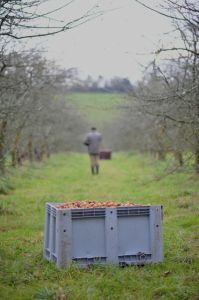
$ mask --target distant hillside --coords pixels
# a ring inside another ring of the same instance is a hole
[[[95,125],[100,128],[104,127],[104,123],[109,124],[114,121],[114,119],[118,117],[120,112],[119,108],[126,100],[124,94],[108,93],[74,93],[67,95],[67,99],[68,99],[77,107],[79,111],[88,122],[89,125]]]

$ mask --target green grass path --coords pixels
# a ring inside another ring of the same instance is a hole
[[[114,154],[111,161],[101,161],[100,175],[93,177],[90,173],[88,156],[84,154],[74,154],[70,153],[50,157],[49,161],[43,163],[26,166],[13,172],[10,180],[14,188],[8,195],[0,195],[0,299],[22,300],[27,299],[97,300],[168,299],[189,299],[196,300],[199,295],[199,235],[199,179],[192,174],[180,172],[166,177],[159,181],[154,180],[155,176],[162,174],[166,163],[153,161],[151,157],[124,153]],[[45,203],[50,201],[55,202],[77,201],[78,200],[117,201],[122,202],[129,201],[146,204],[162,204],[164,208],[163,236],[164,240],[164,262],[139,268],[135,266],[124,268],[109,266],[98,266],[87,269],[81,269],[73,267],[66,270],[58,270],[55,265],[44,260],[42,256]]]

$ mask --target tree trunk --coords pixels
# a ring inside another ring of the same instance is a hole
[[[177,161],[179,165],[179,166],[183,166],[184,162],[183,157],[183,155],[181,151],[175,151],[174,154],[175,158]]]
[[[48,144],[48,140],[46,137],[45,142],[45,146],[47,159],[48,158],[50,157],[49,145]]]
[[[51,157],[50,156],[50,154],[48,142],[47,138],[46,137],[43,141],[41,148],[41,158],[42,160],[45,155],[46,155],[47,158]]]
[[[7,124],[7,121],[5,120],[4,119],[0,125],[0,172],[3,173],[4,173],[5,169],[5,156],[4,152],[5,140],[5,136]]]
[[[195,169],[197,174],[199,174],[199,139],[196,147],[195,158]]]
[[[30,162],[34,161],[33,160],[33,148],[32,135],[29,136],[28,147],[28,157]]]
[[[156,159],[159,160],[163,160],[161,161],[165,160],[166,154],[163,150],[158,150],[156,153]]]
[[[11,153],[12,161],[12,166],[15,167],[16,167],[18,163],[20,163],[18,155],[18,145],[21,137],[21,133],[22,129],[20,128],[18,128],[16,134],[15,139],[13,144]]]
[[[41,148],[41,162],[43,160],[45,152],[44,143],[42,143]]]

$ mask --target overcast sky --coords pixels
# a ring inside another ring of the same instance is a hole
[[[95,77],[99,75],[109,78],[114,76],[127,77],[133,82],[139,79],[144,66],[155,56],[150,54],[160,46],[162,40],[168,44],[170,35],[166,34],[172,30],[170,20],[153,12],[146,9],[138,4],[133,0],[116,0],[112,1],[106,0],[76,0],[63,9],[53,14],[53,18],[66,21],[71,20],[83,14],[97,3],[99,4],[97,9],[107,11],[105,14],[84,24],[73,29],[57,35],[37,40],[34,39],[34,44],[44,49],[47,58],[54,59],[59,64],[66,68],[77,67],[81,76],[85,76],[88,74]],[[66,0],[51,0],[46,2],[47,7],[43,7],[44,11],[53,9],[67,2]],[[155,1],[151,0],[149,5],[155,5]]]

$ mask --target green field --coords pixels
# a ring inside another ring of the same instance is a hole
[[[38,164],[27,165],[17,170],[12,172],[9,183],[14,189],[10,190],[8,194],[0,195],[0,299],[23,300],[27,299],[98,300],[126,300],[165,299],[182,300],[189,299],[194,300],[199,299],[199,203],[199,181],[198,177],[190,173],[179,172],[165,177],[161,180],[155,180],[154,177],[163,175],[166,163],[154,161],[150,156],[131,153],[114,153],[112,161],[101,161],[101,173],[97,177],[90,174],[88,158],[86,154],[69,153],[52,156],[48,161]],[[164,247],[164,259],[162,263],[149,265],[142,267],[135,266],[122,268],[111,266],[97,266],[82,270],[72,265],[68,270],[60,270],[52,263],[45,261],[42,256],[45,207],[46,201],[75,201],[77,200],[118,201],[129,201],[147,204],[162,204],[164,208],[163,235]]]
[[[126,100],[124,94],[104,93],[73,93],[71,94],[66,96],[67,101],[68,99],[74,104],[75,104],[78,109],[83,116],[92,124],[93,123],[101,126],[102,123],[109,123],[118,116],[119,112],[118,106],[120,106],[124,104]]]

